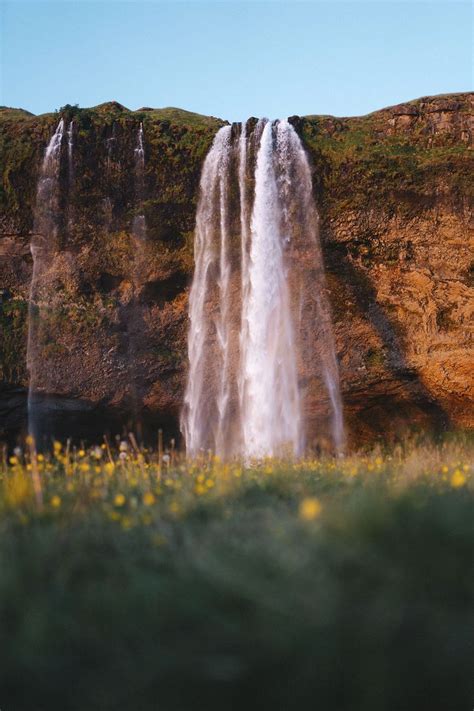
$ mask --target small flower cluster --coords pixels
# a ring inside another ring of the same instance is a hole
[[[175,452],[174,446],[164,451],[154,452],[137,445],[135,438],[118,440],[113,447],[108,442],[88,448],[55,441],[50,451],[37,452],[33,440],[28,437],[24,448],[16,447],[10,456],[4,455],[0,471],[0,510],[18,511],[22,520],[37,514],[76,516],[94,509],[126,530],[138,525],[149,525],[155,520],[177,519],[201,501],[218,500],[237,494],[241,487],[278,487],[280,482],[290,483],[296,518],[307,524],[323,517],[325,508],[324,486],[368,486],[382,483],[394,491],[421,483],[439,488],[439,492],[472,488],[472,467],[464,451],[436,449],[419,451],[351,455],[344,458],[309,458],[294,462],[274,459],[255,462],[223,461],[207,452],[192,462]]]

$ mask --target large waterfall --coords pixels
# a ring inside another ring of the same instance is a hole
[[[182,416],[182,427],[190,457],[209,449],[224,457],[239,455],[249,459],[271,456],[299,456],[306,446],[305,412],[307,403],[317,398],[326,401],[333,447],[338,452],[342,451],[344,437],[338,370],[318,232],[318,220],[313,198],[311,173],[306,154],[297,134],[289,121],[261,121],[221,127],[206,158],[201,178],[195,237],[195,271],[190,296],[190,325],[188,339],[189,371]]]

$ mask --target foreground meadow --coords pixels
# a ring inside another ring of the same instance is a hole
[[[254,466],[222,463],[210,457],[190,464],[171,452],[163,455],[140,450],[132,440],[85,450],[55,443],[51,453],[36,454],[31,442],[2,459],[0,489],[0,708],[4,711],[105,711],[109,710],[294,709],[355,710],[468,709],[472,707],[474,528],[473,443],[458,437],[440,444],[409,444],[386,453],[377,452],[340,459],[315,459],[292,464],[270,460]]]

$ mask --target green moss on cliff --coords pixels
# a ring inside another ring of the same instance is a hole
[[[312,157],[315,168],[315,181],[317,188],[329,206],[347,209],[360,209],[378,206],[386,210],[407,211],[429,205],[435,198],[444,195],[455,202],[461,194],[465,197],[474,196],[474,189],[470,176],[474,168],[474,158],[472,154],[472,140],[468,128],[468,117],[471,96],[467,94],[454,98],[445,96],[422,99],[361,117],[345,119],[323,116],[319,117],[309,116],[298,121],[298,129]]]
[[[0,305],[0,381],[9,384],[25,383],[27,378],[26,371],[27,314],[28,308],[27,302],[18,297]]]

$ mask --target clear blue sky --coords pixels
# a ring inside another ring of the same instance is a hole
[[[279,117],[295,114],[325,113],[354,116],[419,96],[472,89],[472,3],[447,0],[344,2],[338,0],[298,2],[294,0],[192,2],[63,0],[59,2],[11,0],[0,0],[1,48],[0,104],[25,108],[35,113],[49,112],[67,103],[89,106],[115,99],[130,108],[175,106],[232,120],[246,119],[249,115]]]

